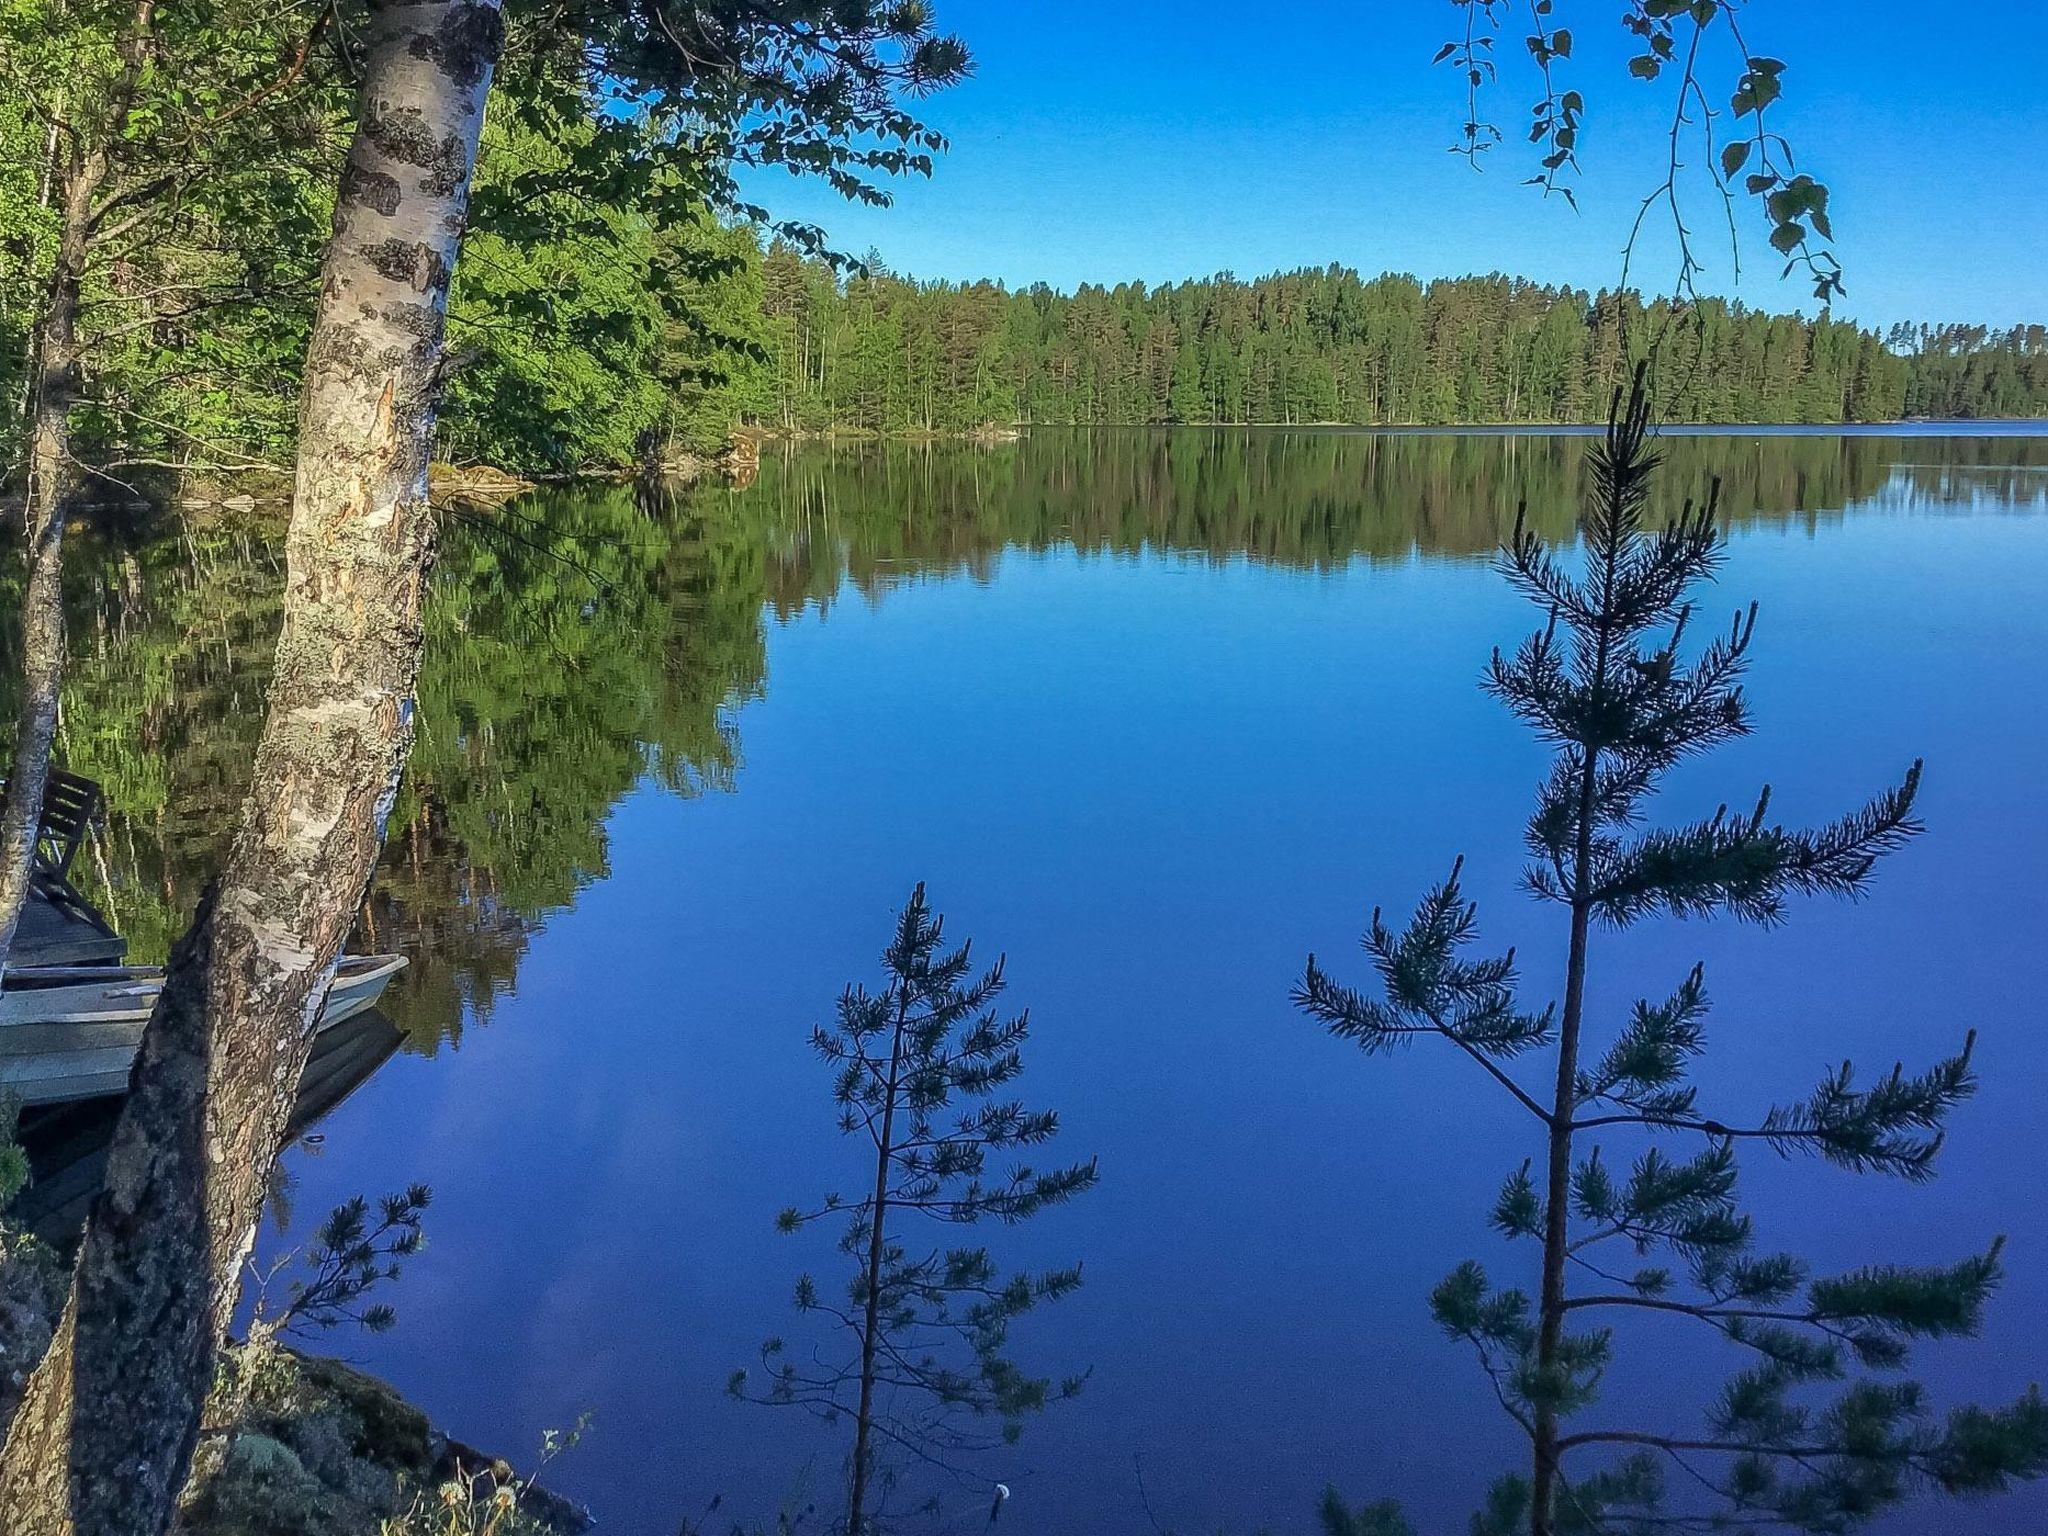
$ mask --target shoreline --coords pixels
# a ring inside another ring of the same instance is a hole
[[[514,1488],[520,1520],[503,1528],[504,1536],[580,1536],[596,1523],[587,1510],[545,1489],[516,1463],[485,1453],[444,1432],[396,1387],[343,1361],[273,1342],[266,1345],[228,1344],[221,1357],[225,1372],[246,1375],[241,1388],[242,1407],[211,1460],[197,1460],[177,1528],[189,1536],[408,1536],[441,1531],[450,1488],[473,1503],[489,1499],[502,1485]],[[0,1428],[10,1420],[31,1371],[42,1356],[69,1292],[70,1264],[59,1250],[0,1217]]]
[[[435,462],[429,496],[435,505],[489,512],[542,487],[646,481],[685,487],[720,481],[740,489],[750,482],[767,447],[854,450],[899,447],[1006,447],[1033,433],[1291,433],[1358,436],[1593,437],[1605,430],[1597,423],[1517,422],[1444,424],[1331,422],[1029,423],[967,431],[878,432],[859,428],[796,429],[748,427],[736,436],[736,448],[714,456],[686,455],[652,470],[616,465],[592,465],[570,470],[513,471],[489,464],[457,465]],[[1796,437],[2048,439],[2048,417],[1913,417],[1881,422],[1831,423],[1732,422],[1669,423],[1658,430],[1667,437]],[[74,502],[73,512],[219,510],[238,513],[289,504],[290,478],[267,468],[241,472],[210,471],[204,481],[154,492],[148,483],[135,488],[147,494]],[[18,519],[21,494],[13,489],[0,497],[0,522]]]

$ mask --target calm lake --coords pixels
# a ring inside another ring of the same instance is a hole
[[[998,1478],[1010,1532],[1306,1532],[1320,1488],[1402,1500],[1424,1533],[1460,1530],[1489,1480],[1524,1456],[1469,1353],[1432,1327],[1427,1292],[1461,1258],[1530,1284],[1529,1258],[1486,1226],[1499,1180],[1538,1148],[1514,1105],[1447,1046],[1370,1059],[1295,1014],[1287,995],[1308,951],[1363,982],[1357,934],[1376,903],[1402,913],[1461,854],[1490,944],[1518,946],[1533,1001],[1560,985],[1563,923],[1520,893],[1521,829],[1545,755],[1476,685],[1486,656],[1536,624],[1488,562],[1520,499],[1540,532],[1570,538],[1583,436],[1189,431],[1035,435],[1020,445],[772,453],[753,485],[654,501],[617,488],[551,492],[451,526],[431,603],[420,743],[358,946],[414,957],[387,1010],[403,1039],[329,1085],[340,1101],[292,1152],[264,1253],[289,1248],[339,1199],[430,1182],[429,1245],[392,1293],[396,1330],[315,1341],[387,1377],[459,1437],[513,1455],[589,1408],[596,1422],[552,1478],[622,1534],[664,1536],[723,1498],[712,1528],[832,1497],[845,1433],[725,1394],[764,1338],[824,1339],[789,1303],[800,1272],[836,1290],[846,1265],[827,1229],[779,1236],[775,1212],[860,1183],[863,1149],[836,1132],[828,1072],[806,1045],[848,981],[873,981],[894,910],[921,879],[954,935],[1009,956],[1010,1001],[1032,1010],[1022,1096],[1061,1111],[1060,1156],[1100,1156],[1101,1188],[1013,1230],[976,1231],[1015,1266],[1082,1260],[1082,1290],[1018,1326],[1022,1362],[1090,1379],[960,1481],[915,1471],[896,1502],[938,1501],[920,1530],[980,1531]],[[1702,959],[1715,1005],[1702,1081],[1730,1120],[1803,1094],[1844,1056],[1870,1075],[1948,1052],[1976,1027],[1982,1093],[1957,1116],[1937,1181],[1916,1188],[1749,1150],[1745,1181],[1763,1245],[1798,1247],[1821,1269],[1958,1258],[2005,1232],[2009,1278],[1982,1337],[1920,1356],[1938,1400],[2011,1399],[2048,1365],[2048,1073],[2040,977],[2048,952],[2048,436],[1675,434],[1662,492],[1672,507],[1720,477],[1731,547],[1708,617],[1758,598],[1754,737],[1681,770],[1666,802],[1674,818],[1750,802],[1765,781],[1788,822],[1832,817],[1925,756],[1928,835],[1891,863],[1863,905],[1801,904],[1781,931],[1663,922],[1595,941],[1593,1037]],[[216,850],[256,733],[280,576],[273,530],[195,513],[80,545],[65,743],[73,764],[104,779],[118,816],[87,885],[150,958],[181,923]],[[1690,1429],[1737,1358],[1684,1319],[1626,1325],[1592,1425]],[[1917,1508],[1885,1530],[2009,1532],[2048,1524],[2040,1489],[1993,1505]]]

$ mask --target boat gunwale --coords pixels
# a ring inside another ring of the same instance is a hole
[[[64,965],[8,967],[0,981],[0,987],[10,986],[19,981],[74,982],[163,979],[168,970],[163,966],[140,966],[73,964]],[[346,955],[338,963],[333,982],[358,981],[368,976],[404,968],[409,962],[408,957],[393,952],[368,955]]]
[[[82,996],[97,991],[105,997],[110,986],[127,984],[134,990],[124,995],[130,998],[148,990],[150,983],[162,984],[167,970],[160,966],[112,966],[72,965],[10,968],[0,980],[0,998],[60,1000],[67,992]],[[338,990],[356,991],[370,984],[385,982],[410,963],[403,954],[345,955],[339,963],[329,987],[329,1002]],[[23,1024],[62,1021],[0,1018],[0,1030]]]

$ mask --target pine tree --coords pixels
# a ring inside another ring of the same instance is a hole
[[[921,883],[902,912],[883,960],[888,979],[879,994],[851,985],[840,999],[835,1027],[814,1029],[811,1045],[834,1070],[840,1130],[873,1148],[872,1189],[856,1202],[831,1193],[814,1209],[785,1209],[777,1226],[792,1234],[826,1218],[845,1221],[839,1247],[857,1266],[841,1302],[827,1297],[808,1274],[799,1279],[794,1298],[800,1312],[827,1316],[845,1336],[848,1354],[836,1364],[821,1348],[799,1365],[779,1338],[762,1345],[767,1387],[755,1393],[744,1370],[728,1383],[732,1393],[766,1403],[800,1406],[831,1423],[849,1417],[855,1425],[844,1536],[864,1536],[877,1529],[877,1486],[888,1478],[885,1448],[934,1464],[990,1444],[989,1421],[1003,1443],[1016,1439],[1025,1416],[1079,1390],[1080,1378],[1034,1378],[1008,1357],[1010,1326],[1040,1302],[1060,1299],[1080,1285],[1080,1266],[1004,1276],[985,1247],[928,1248],[905,1231],[919,1220],[967,1226],[984,1220],[1013,1224],[1091,1188],[1098,1179],[1094,1160],[1041,1171],[1023,1163],[993,1173],[989,1156],[1046,1145],[1057,1134],[1057,1114],[997,1096],[1020,1075],[1029,1016],[1000,1017],[993,1004],[1004,989],[1003,960],[976,977],[969,945],[943,950],[943,919],[931,911]]]
[[[1697,966],[1666,998],[1640,1001],[1597,1050],[1587,1036],[1586,982],[1591,935],[1662,914],[1778,923],[1796,895],[1859,896],[1880,859],[1914,836],[1919,765],[1865,807],[1814,831],[1769,822],[1767,789],[1747,815],[1722,810],[1682,828],[1641,827],[1645,803],[1674,764],[1750,730],[1741,682],[1755,627],[1754,605],[1702,648],[1687,647],[1688,592],[1717,568],[1716,490],[1663,529],[1645,526],[1646,499],[1658,462],[1641,371],[1591,459],[1583,576],[1572,576],[1519,519],[1501,558],[1506,575],[1550,617],[1511,657],[1495,653],[1485,686],[1556,749],[1527,830],[1529,890],[1568,916],[1564,998],[1532,1011],[1519,1000],[1514,956],[1474,956],[1475,914],[1454,868],[1399,932],[1374,915],[1364,940],[1380,977],[1378,997],[1342,985],[1310,958],[1294,999],[1333,1034],[1378,1055],[1419,1036],[1439,1036],[1466,1054],[1530,1114],[1545,1147],[1506,1180],[1490,1220],[1498,1232],[1541,1248],[1538,1292],[1496,1285],[1477,1262],[1462,1263],[1431,1295],[1435,1321],[1476,1350],[1502,1405],[1531,1441],[1531,1475],[1502,1478],[1473,1529],[1483,1534],[1787,1527],[1820,1534],[1850,1530],[1920,1488],[1978,1494],[2048,1471],[2048,1406],[2033,1389],[2010,1407],[1933,1415],[1918,1384],[1899,1376],[1914,1340],[1971,1335],[2000,1277],[1999,1242],[1946,1268],[1883,1264],[1817,1278],[1795,1254],[1761,1251],[1737,1193],[1737,1146],[1760,1143],[1783,1155],[1812,1154],[1850,1172],[1931,1178],[1949,1112],[1972,1092],[1971,1046],[1910,1076],[1901,1068],[1865,1084],[1845,1062],[1805,1097],[1749,1118],[1709,1112],[1689,1074],[1706,1045],[1707,991]],[[1565,1427],[1594,1404],[1613,1338],[1596,1320],[1629,1309],[1691,1319],[1750,1352],[1694,1433]],[[1608,1138],[1655,1138],[1617,1170]],[[1514,1068],[1540,1062],[1544,1088],[1524,1088]],[[1670,1469],[1684,1494],[1666,1504]]]
[[[1171,381],[1168,399],[1168,418],[1177,423],[1199,422],[1210,418],[1210,409],[1204,397],[1197,345],[1193,340],[1187,340],[1176,348],[1172,365]]]

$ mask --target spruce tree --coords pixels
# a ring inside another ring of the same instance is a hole
[[[1293,997],[1332,1033],[1377,1056],[1422,1035],[1448,1040],[1527,1111],[1542,1150],[1506,1178],[1490,1220],[1498,1233],[1540,1249],[1536,1292],[1496,1284],[1476,1261],[1459,1265],[1430,1298],[1437,1324],[1475,1349],[1501,1405],[1530,1440],[1530,1474],[1503,1477],[1473,1524],[1477,1534],[1781,1528],[1820,1533],[1846,1532],[1923,1487],[1960,1495],[1993,1491],[2048,1469],[2048,1406],[2033,1389],[2011,1406],[1934,1415],[1920,1386],[1902,1374],[1913,1342],[1972,1334],[2000,1277],[1999,1242],[1946,1268],[1879,1262],[1843,1275],[1817,1276],[1794,1253],[1763,1251],[1737,1193],[1739,1146],[1816,1156],[1846,1171],[1922,1181],[1932,1176],[1948,1114],[1972,1092],[1971,1044],[1917,1074],[1897,1067],[1867,1083],[1846,1062],[1805,1096],[1749,1115],[1708,1108],[1690,1074],[1707,1041],[1708,992],[1701,967],[1608,1027],[1588,1016],[1586,987],[1592,936],[1662,915],[1780,921],[1798,895],[1861,895],[1879,860],[1915,835],[1919,765],[1862,808],[1813,831],[1772,823],[1767,788],[1747,814],[1722,809],[1687,826],[1644,827],[1645,805],[1674,765],[1751,729],[1741,682],[1756,625],[1754,604],[1702,647],[1688,646],[1689,591],[1714,574],[1723,548],[1716,526],[1718,487],[1663,528],[1649,526],[1646,502],[1659,459],[1640,371],[1625,405],[1617,392],[1605,439],[1590,455],[1582,573],[1574,574],[1518,520],[1500,559],[1505,573],[1549,618],[1512,656],[1495,653],[1484,684],[1556,752],[1527,828],[1528,890],[1561,910],[1568,931],[1562,1000],[1532,1008],[1520,999],[1514,955],[1475,955],[1476,913],[1453,870],[1398,931],[1375,912],[1363,941],[1379,975],[1375,996],[1338,982],[1311,956]],[[1738,1346],[1747,1357],[1693,1430],[1568,1426],[1594,1405],[1614,1348],[1608,1318],[1634,1310],[1691,1320]]]
[[[985,1247],[936,1247],[912,1235],[919,1224],[1018,1223],[1095,1185],[1094,1160],[1041,1170],[1023,1163],[992,1170],[990,1157],[1044,1146],[1057,1135],[1057,1116],[1003,1096],[1021,1072],[1028,1015],[1000,1016],[994,1004],[1004,989],[1003,960],[976,976],[968,943],[949,951],[920,883],[902,913],[882,961],[887,979],[877,994],[852,985],[840,997],[835,1025],[813,1030],[811,1046],[833,1069],[840,1130],[873,1152],[862,1174],[872,1185],[857,1201],[829,1193],[816,1207],[783,1210],[777,1226],[793,1234],[822,1219],[843,1221],[839,1248],[855,1265],[841,1299],[831,1298],[806,1274],[794,1290],[797,1309],[829,1319],[846,1347],[836,1358],[821,1343],[798,1364],[780,1338],[761,1347],[767,1385],[755,1391],[746,1371],[735,1372],[728,1386],[737,1397],[807,1409],[828,1422],[854,1423],[844,1536],[866,1536],[878,1528],[878,1489],[892,1471],[884,1452],[949,1468],[960,1454],[1017,1438],[1025,1416],[1079,1389],[1081,1379],[1033,1377],[1008,1357],[1010,1326],[1039,1303],[1066,1296],[1080,1284],[1080,1266],[1005,1275]]]

